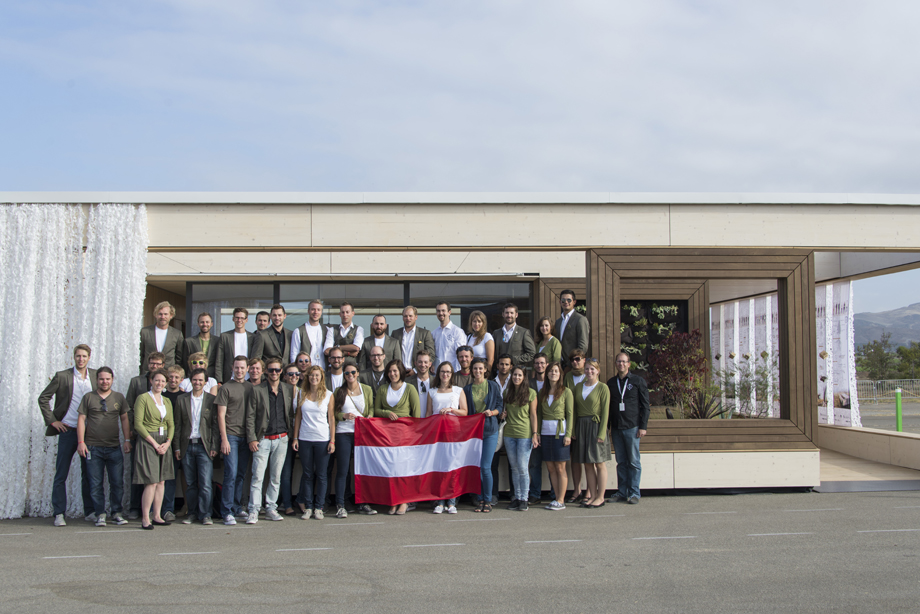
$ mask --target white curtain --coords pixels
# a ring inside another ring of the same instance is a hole
[[[85,211],[82,205],[52,204],[31,205],[1,204],[0,209],[0,397],[4,400],[0,407],[0,518],[50,515],[57,439],[43,435],[46,429],[37,405],[38,395],[55,372],[72,366],[72,347],[86,342],[93,350],[89,366],[95,368],[107,363],[116,374],[115,389],[123,391],[136,367],[145,288],[147,235],[146,212],[144,205],[95,205]],[[68,516],[82,515],[79,461],[75,455],[67,486]]]

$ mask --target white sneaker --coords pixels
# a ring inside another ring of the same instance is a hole
[[[407,507],[407,512],[416,510],[416,503],[412,502],[414,503],[409,503]]]
[[[348,515],[346,509],[343,507],[338,507],[336,514],[337,519],[338,518],[347,518]]]
[[[97,517],[95,522],[95,526],[100,527],[105,527],[106,525],[106,514],[104,513],[102,514],[101,514]]]
[[[450,505],[447,509],[447,513],[450,514],[458,514],[457,509],[455,505]]]
[[[438,504],[434,507],[433,512],[435,514],[439,514],[443,513],[444,509],[443,505]]]
[[[224,517],[223,521],[224,525],[230,526],[235,525],[237,524],[236,520],[232,514],[229,514]]]
[[[249,513],[248,512],[241,509],[240,511],[235,514],[235,517],[239,519],[248,519],[249,515]]]
[[[313,514],[313,510],[311,508],[307,508],[305,512],[302,514],[301,519],[307,520],[311,518]]]
[[[123,525],[128,524],[128,521],[123,517],[121,513],[115,513],[113,516],[113,520],[116,525]]]
[[[167,522],[172,522],[176,520],[176,517],[174,513],[170,511],[167,511],[163,516],[163,520]]]
[[[258,521],[258,512],[254,511],[249,513],[246,520],[246,524],[256,524]]]
[[[203,518],[202,523],[204,525],[213,525],[213,521],[211,517],[207,516]]]
[[[95,513],[88,514],[90,515],[85,516],[85,520],[88,522],[95,522],[97,519]]]
[[[187,514],[186,516],[181,522],[186,525],[192,524],[196,519],[196,515],[194,514]]]
[[[323,520],[324,518],[324,514],[322,510],[323,509],[316,509],[314,512],[313,518],[319,520]]]
[[[266,510],[266,519],[272,521],[282,521],[285,519],[275,510]]]
[[[553,500],[543,508],[552,511],[558,511],[566,509],[565,505],[560,503],[556,500]]]
[[[53,523],[55,527],[66,526],[66,522],[63,514],[58,514],[54,516],[54,523]]]

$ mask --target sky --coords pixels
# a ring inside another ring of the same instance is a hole
[[[405,191],[820,192],[920,193],[920,121],[920,45],[917,34],[920,6],[915,0],[582,1],[368,1],[113,0],[4,0],[0,5],[0,136],[0,190]]]

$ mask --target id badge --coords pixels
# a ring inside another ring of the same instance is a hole
[[[163,436],[164,432],[164,428],[163,427],[159,427],[158,430],[158,434],[161,436]],[[622,409],[621,410],[622,412]]]
[[[621,412],[625,412],[626,410],[625,403],[621,402],[619,404],[619,411]]]

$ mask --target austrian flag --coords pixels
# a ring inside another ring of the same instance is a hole
[[[355,424],[355,497],[357,503],[371,503],[391,506],[409,502],[447,499],[481,490],[480,467],[484,418],[481,414],[470,416],[439,415],[423,419],[401,418],[394,421],[384,418],[358,419]]]

